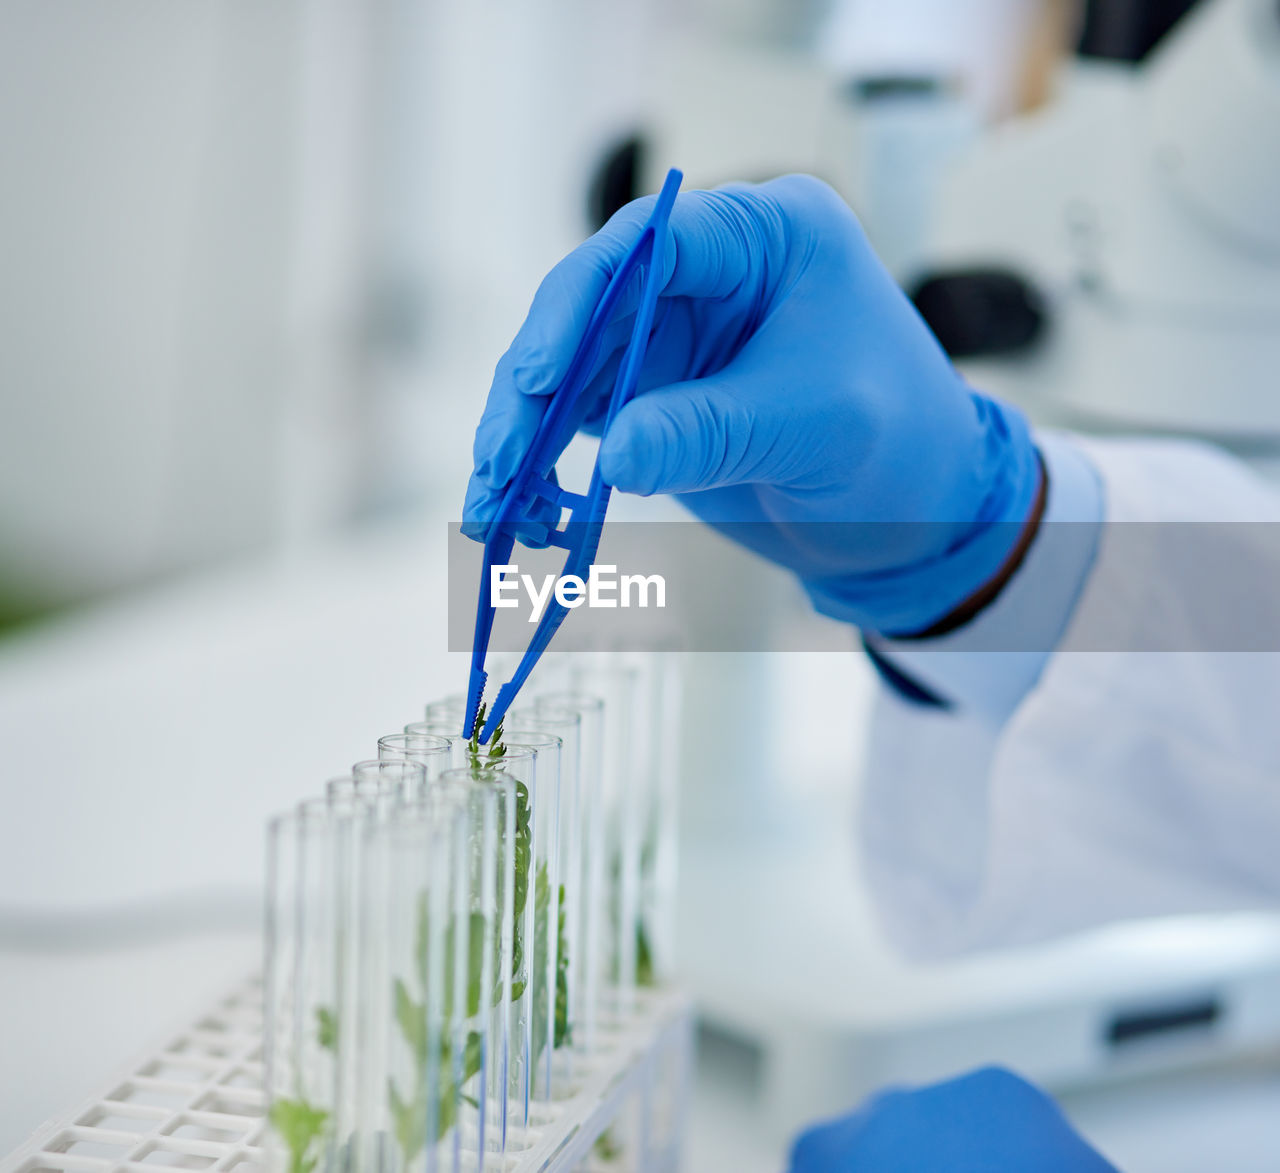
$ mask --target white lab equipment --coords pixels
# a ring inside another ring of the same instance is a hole
[[[1266,0],[1210,0],[1191,12],[1142,63],[1077,61],[1065,72],[1059,97],[1048,108],[993,132],[959,160],[943,184],[926,274],[945,279],[996,268],[1027,283],[1044,316],[1043,327],[1019,352],[1000,353],[988,344],[990,324],[979,299],[969,310],[988,323],[960,336],[955,348],[973,382],[1025,406],[1035,417],[1091,427],[1172,431],[1270,444],[1280,428],[1280,405],[1270,386],[1280,358],[1280,166],[1276,137],[1280,121],[1280,12]]]
[[[910,270],[933,214],[933,199],[942,166],[979,131],[978,113],[956,73],[936,70],[934,61],[898,71],[849,74],[810,54],[766,44],[721,43],[692,28],[672,37],[663,54],[647,174],[650,187],[674,160],[687,171],[689,187],[710,188],[729,181],[765,179],[792,171],[822,176],[854,206],[887,266],[896,273]]]
[[[933,77],[953,79],[985,121],[1008,114],[1016,108],[1027,46],[1040,5],[1034,0],[838,0],[831,4],[815,38],[814,51],[838,76],[854,78]]]
[[[882,260],[894,275],[906,280],[918,265],[935,215],[934,201],[946,166],[977,137],[984,124],[1007,113],[1016,105],[1038,7],[1032,0],[841,0],[824,5],[697,5],[663,41],[647,171],[649,187],[660,180],[667,165],[680,165],[692,187],[711,187],[727,181],[759,180],[794,171],[816,174],[836,188],[856,210]]]

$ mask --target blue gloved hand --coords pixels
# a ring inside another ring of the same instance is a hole
[[[1019,1173],[1116,1173],[1115,1168],[1087,1145],[1073,1130],[1054,1102],[1037,1088],[1012,1073],[999,1068],[986,1068],[958,1078],[914,1091],[884,1092],[846,1118],[808,1130],[795,1141],[789,1167],[790,1173]]]
[[[617,416],[600,448],[604,479],[625,493],[675,493],[694,514],[799,575],[820,611],[882,633],[902,634],[926,629],[991,580],[1014,548],[1040,489],[1039,462],[1025,421],[1018,411],[970,390],[873,253],[853,214],[835,192],[814,178],[796,175],[763,183],[681,194],[671,214],[668,270],[637,395]],[[652,197],[633,202],[548,274],[524,324],[498,365],[474,445],[475,468],[464,505],[464,533],[480,538],[569,363],[603,290],[652,209]],[[585,427],[599,429],[634,315],[635,299],[623,301],[587,391],[592,403]]]

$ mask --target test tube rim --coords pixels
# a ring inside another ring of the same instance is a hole
[[[398,739],[421,739],[425,742],[438,743],[427,745],[416,745],[411,748],[397,749],[396,752],[430,755],[450,753],[453,747],[444,735],[404,730],[383,735],[377,739],[377,745],[380,750],[386,743],[389,748],[396,748],[388,744]],[[380,761],[389,759],[369,759],[375,761]],[[360,761],[357,765],[365,764]]]
[[[458,767],[443,772],[436,781],[442,783],[462,783],[468,786],[475,787],[490,783],[495,777],[502,786],[509,784],[514,785],[522,780],[503,769],[501,765],[483,766],[477,770],[473,767]],[[521,755],[531,758],[535,755]]]
[[[540,724],[581,728],[582,722],[582,713],[570,708],[555,706],[548,706],[540,708],[522,707],[507,715],[509,720],[526,720],[534,727]]]
[[[349,774],[353,782],[358,780],[358,774],[366,771],[379,773],[390,772],[394,768],[403,771],[407,768],[418,776],[417,781],[427,782],[426,768],[423,763],[407,757],[386,759],[380,758],[362,759],[352,764]],[[402,778],[398,784],[403,786],[406,780]]]
[[[535,753],[539,750],[554,747],[563,748],[564,738],[558,734],[547,731],[525,728],[519,728],[504,732],[504,744],[509,751],[514,748],[529,749]],[[530,738],[537,738],[541,740],[534,741]]]

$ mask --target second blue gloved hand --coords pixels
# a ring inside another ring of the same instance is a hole
[[[917,1090],[884,1092],[848,1117],[808,1130],[794,1143],[789,1173],[1071,1173],[1116,1173],[1115,1169],[1076,1134],[1051,1098],[1016,1075],[999,1068],[986,1068],[946,1082]]]
[[[798,574],[820,611],[887,634],[928,628],[995,576],[1014,546],[1039,490],[1039,464],[1026,424],[1018,411],[969,390],[873,253],[852,212],[829,187],[807,176],[789,176],[763,184],[681,194],[671,214],[668,268],[637,396],[614,419],[599,453],[604,478],[622,492],[677,494],[694,514]],[[464,508],[464,532],[482,535],[580,341],[594,307],[651,210],[652,198],[631,204],[551,271],[538,291],[526,321],[499,364],[474,443],[475,467]],[[623,300],[589,387],[588,430],[600,425],[633,321],[635,298]]]

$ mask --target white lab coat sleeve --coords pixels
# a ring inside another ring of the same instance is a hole
[[[1100,476],[1106,505],[1095,557],[1058,649],[1003,725],[962,701],[947,711],[911,704],[885,689],[878,701],[861,800],[860,852],[872,897],[889,936],[909,955],[941,957],[979,948],[1024,944],[1124,918],[1280,906],[1280,646],[1280,492],[1233,459],[1207,446],[1179,442],[1089,441],[1075,439]],[[1134,525],[1207,521],[1216,525]]]
[[[1047,499],[1040,529],[1016,574],[997,598],[974,619],[946,636],[925,640],[893,640],[865,634],[866,643],[886,662],[947,705],[963,707],[967,714],[1000,725],[1014,712],[1041,675],[1053,652],[1058,648],[1095,561],[1104,513],[1103,492],[1096,469],[1077,443],[1062,435],[1041,432],[1036,439],[1047,473]]]

